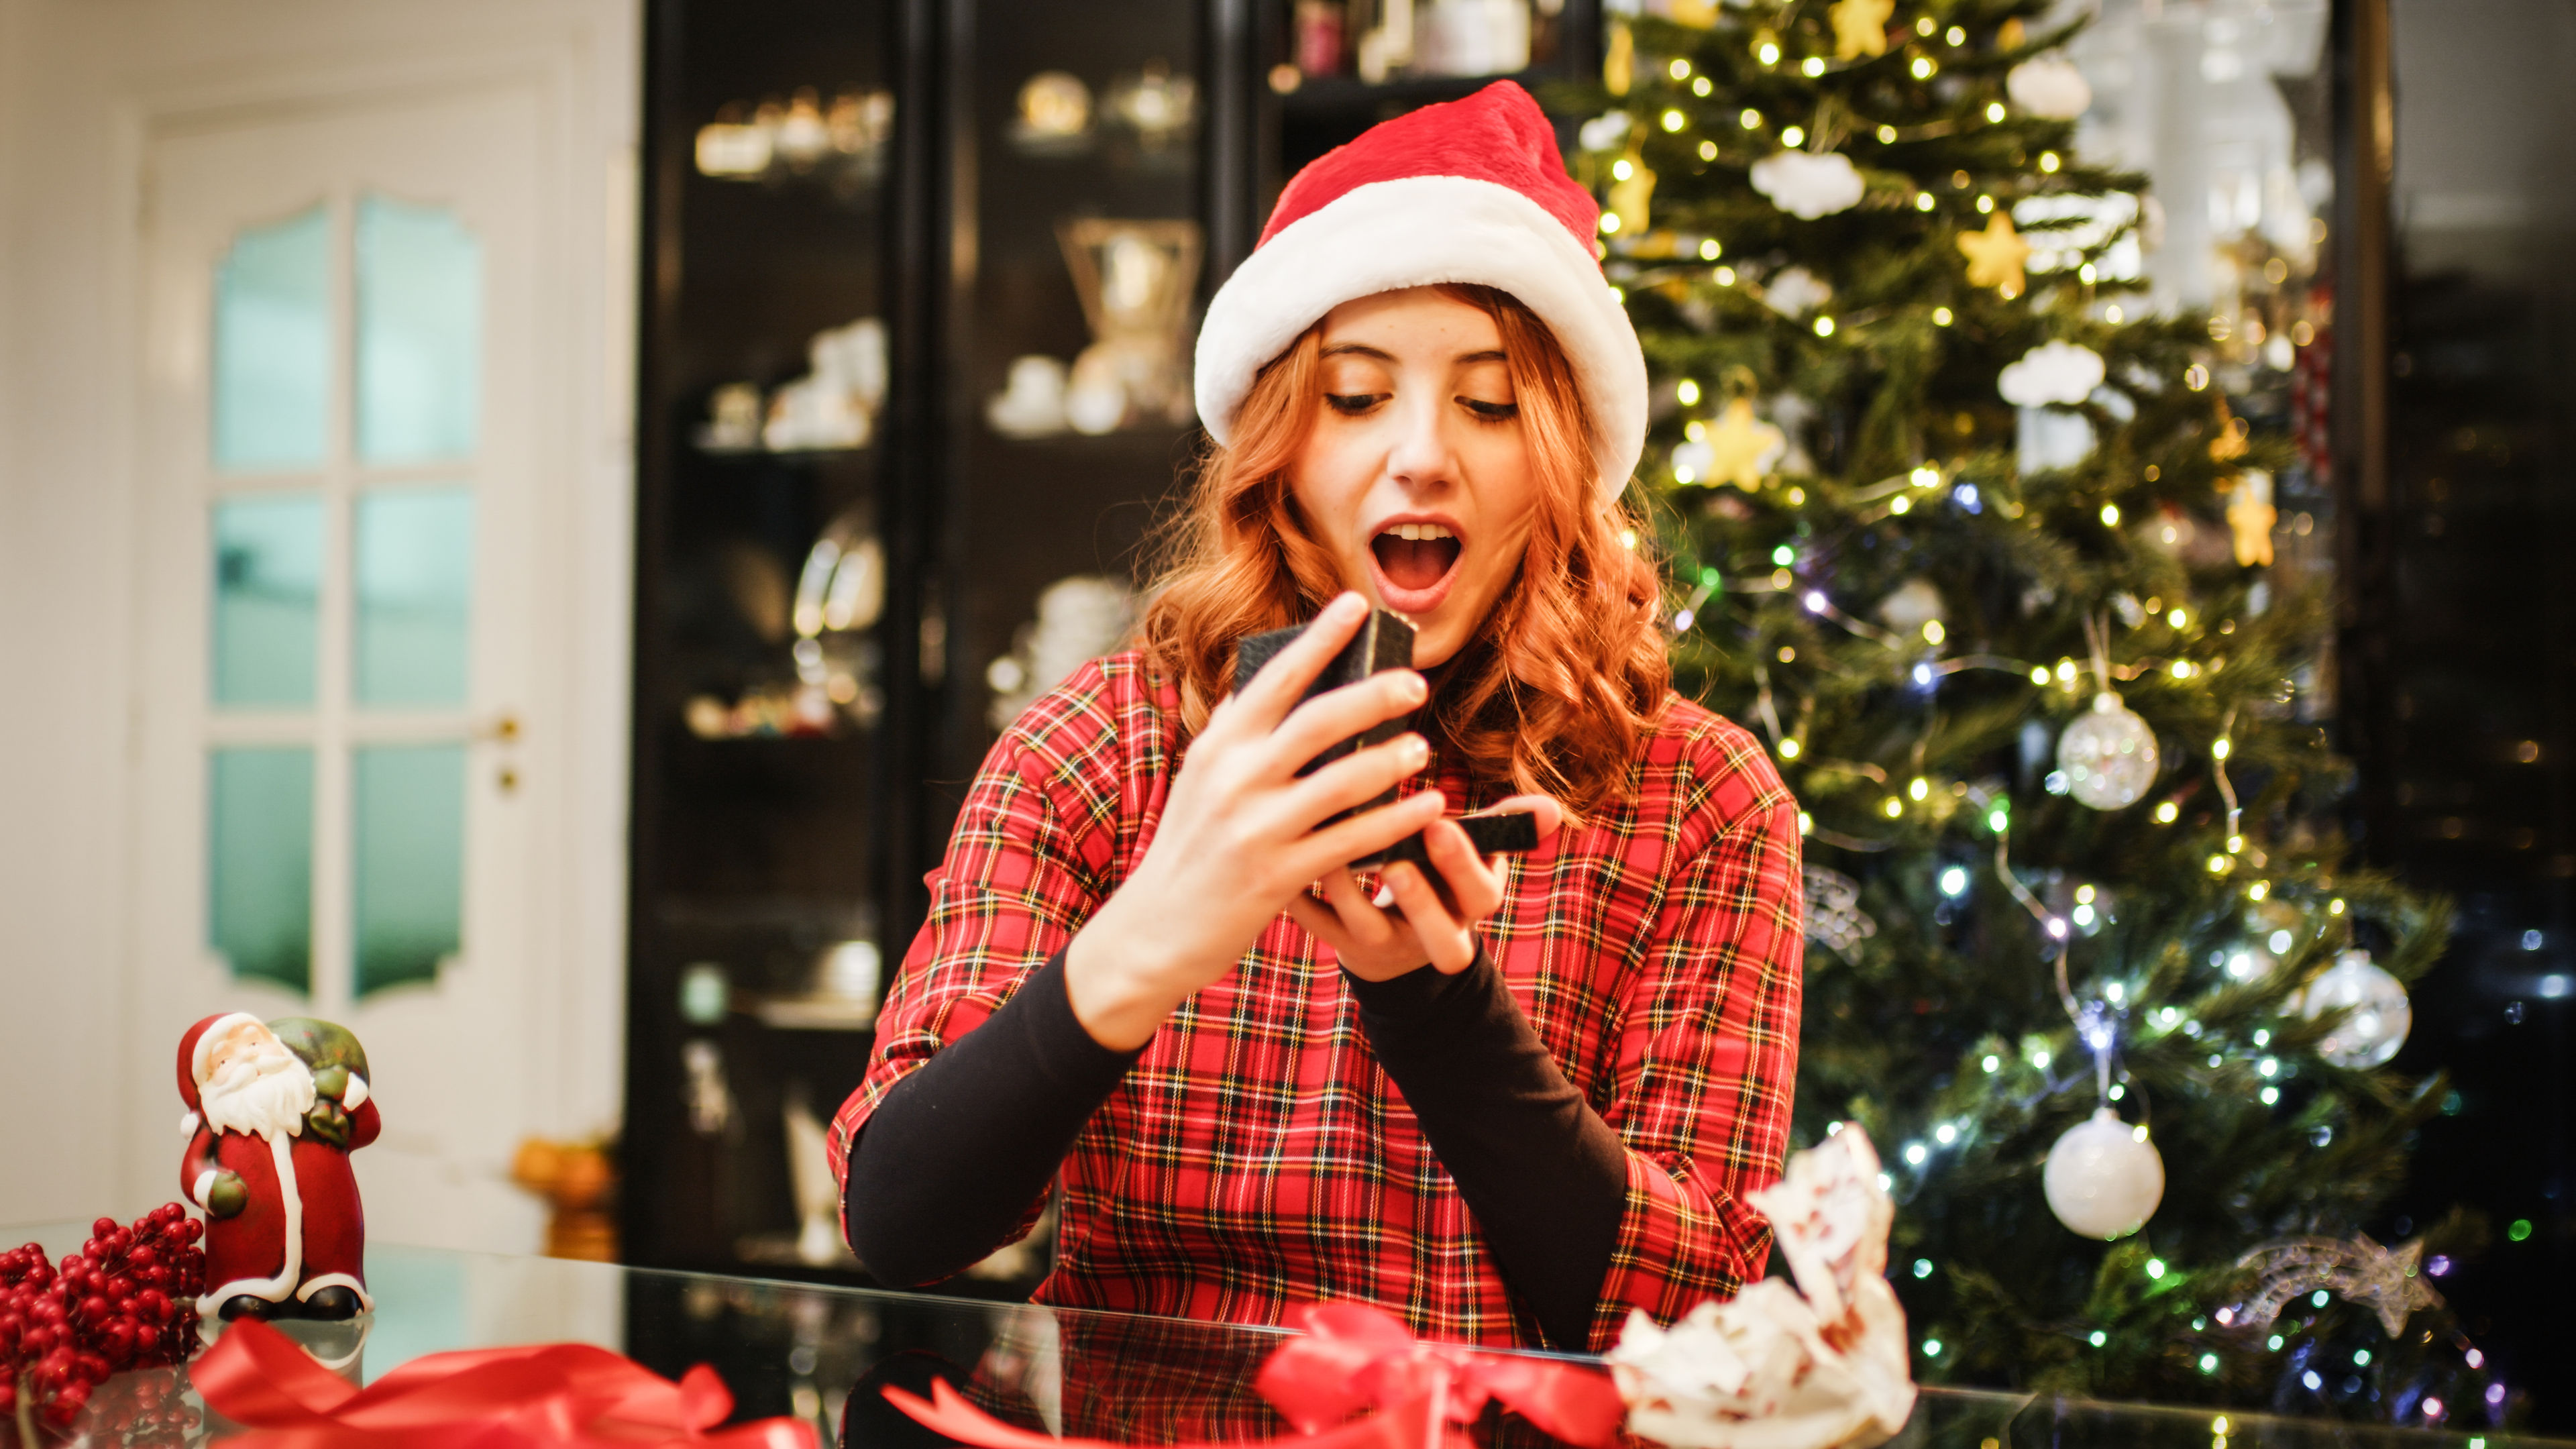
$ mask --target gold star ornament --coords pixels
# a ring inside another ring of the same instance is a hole
[[[1759,490],[1769,467],[1786,449],[1786,435],[1777,426],[1757,420],[1751,399],[1740,397],[1730,400],[1705,438],[1710,464],[1705,482],[1712,487],[1725,482],[1747,491]]]
[[[1984,231],[1959,233],[1955,241],[1967,260],[1966,279],[1972,287],[1996,287],[2007,300],[2020,294],[2026,286],[2025,264],[2033,247],[2017,233],[2008,214],[2000,208],[1990,216]]]
[[[1887,50],[1886,26],[1894,10],[1894,0],[1837,0],[1827,11],[1835,34],[1837,60],[1850,60],[1863,56],[1882,56]]]

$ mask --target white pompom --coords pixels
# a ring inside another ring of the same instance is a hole
[[[2332,1009],[2351,1008],[2342,1023],[2316,1045],[2320,1055],[2337,1065],[2353,1069],[2369,1069],[2384,1064],[2400,1050],[2411,1029],[2411,1003],[2403,984],[2374,963],[2368,951],[2354,948],[2339,954],[2335,965],[2317,977],[2296,998],[2295,1007],[2310,1020]]]
[[[2046,1158],[2043,1181],[2046,1198],[2053,1213],[2071,1230],[2090,1238],[2114,1240],[2139,1230],[2159,1205],[2165,1181],[2161,1159],[2142,1126],[2132,1127],[2106,1106],[2062,1135]]]
[[[1755,162],[1749,170],[1750,183],[1780,209],[1807,221],[1846,210],[1860,202],[1866,186],[1850,159],[1839,153],[1815,154],[1791,149]]]
[[[2091,106],[2092,90],[2077,66],[2061,57],[2047,56],[2026,61],[2014,67],[2006,77],[2006,90],[2014,105],[2030,116],[2045,119],[2072,119],[2080,116]]]
[[[2088,348],[2058,339],[2027,351],[2021,359],[2003,368],[1998,377],[1998,389],[2005,400],[2023,408],[2083,403],[2107,376],[2102,356]]]

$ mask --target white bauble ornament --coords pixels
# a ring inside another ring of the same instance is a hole
[[[2351,1008],[2342,1023],[2316,1045],[2320,1055],[2334,1064],[2353,1069],[2368,1069],[2384,1064],[2398,1052],[2411,1030],[2411,1003],[2403,984],[2373,962],[2368,950],[2352,949],[2339,954],[2335,964],[2304,988],[2297,999],[2297,1009],[2310,1020],[2330,1010]]]
[[[2159,1205],[2165,1181],[2161,1159],[2142,1126],[2132,1127],[2106,1106],[2064,1133],[2046,1158],[2043,1179],[2045,1195],[2052,1212],[2071,1230],[2090,1238],[2114,1240],[2139,1230]]]
[[[2157,773],[2158,757],[2153,731],[2138,715],[2126,708],[2116,694],[2106,690],[2096,695],[2092,709],[2067,726],[2058,741],[2058,765],[2067,777],[2069,791],[2079,803],[2098,810],[2122,809],[2137,802],[2150,787]]]

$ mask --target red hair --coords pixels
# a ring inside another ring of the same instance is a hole
[[[1626,506],[1596,504],[1588,413],[1565,355],[1544,322],[1510,295],[1488,287],[1455,285],[1440,289],[1489,313],[1500,333],[1537,489],[1523,561],[1491,610],[1450,662],[1434,671],[1424,732],[1437,749],[1463,760],[1479,785],[1553,795],[1576,813],[1624,797],[1634,756],[1669,688],[1669,662],[1657,618],[1658,576],[1631,541],[1644,536],[1643,524]],[[1244,636],[1308,620],[1345,587],[1337,561],[1307,531],[1287,477],[1323,406],[1319,376],[1323,324],[1318,320],[1261,371],[1239,409],[1230,441],[1202,459],[1190,502],[1161,530],[1161,579],[1139,629],[1148,667],[1178,689],[1183,739],[1195,734],[1232,683],[1235,646]]]

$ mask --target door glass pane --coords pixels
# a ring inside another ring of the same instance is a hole
[[[215,468],[222,471],[287,470],[320,466],[326,454],[331,361],[328,212],[319,205],[290,219],[240,232],[216,273],[212,387],[212,451]]]
[[[362,996],[400,983],[433,980],[439,963],[460,946],[466,751],[462,744],[360,747],[353,756],[356,950],[356,990]]]
[[[323,554],[323,506],[314,493],[234,497],[215,504],[212,523],[214,591],[211,681],[214,703],[220,706],[279,707],[309,706],[314,702],[318,649],[318,606]]]
[[[310,990],[313,751],[305,747],[215,749],[210,755],[208,937],[212,948],[228,959],[234,976],[267,980],[301,993]]]
[[[471,455],[477,440],[481,372],[482,244],[446,207],[413,205],[369,194],[358,202],[356,239],[357,342],[356,441],[360,461],[382,464],[461,458]]]
[[[474,509],[472,494],[459,488],[373,492],[359,497],[355,518],[355,698],[370,706],[454,706],[466,703]]]

